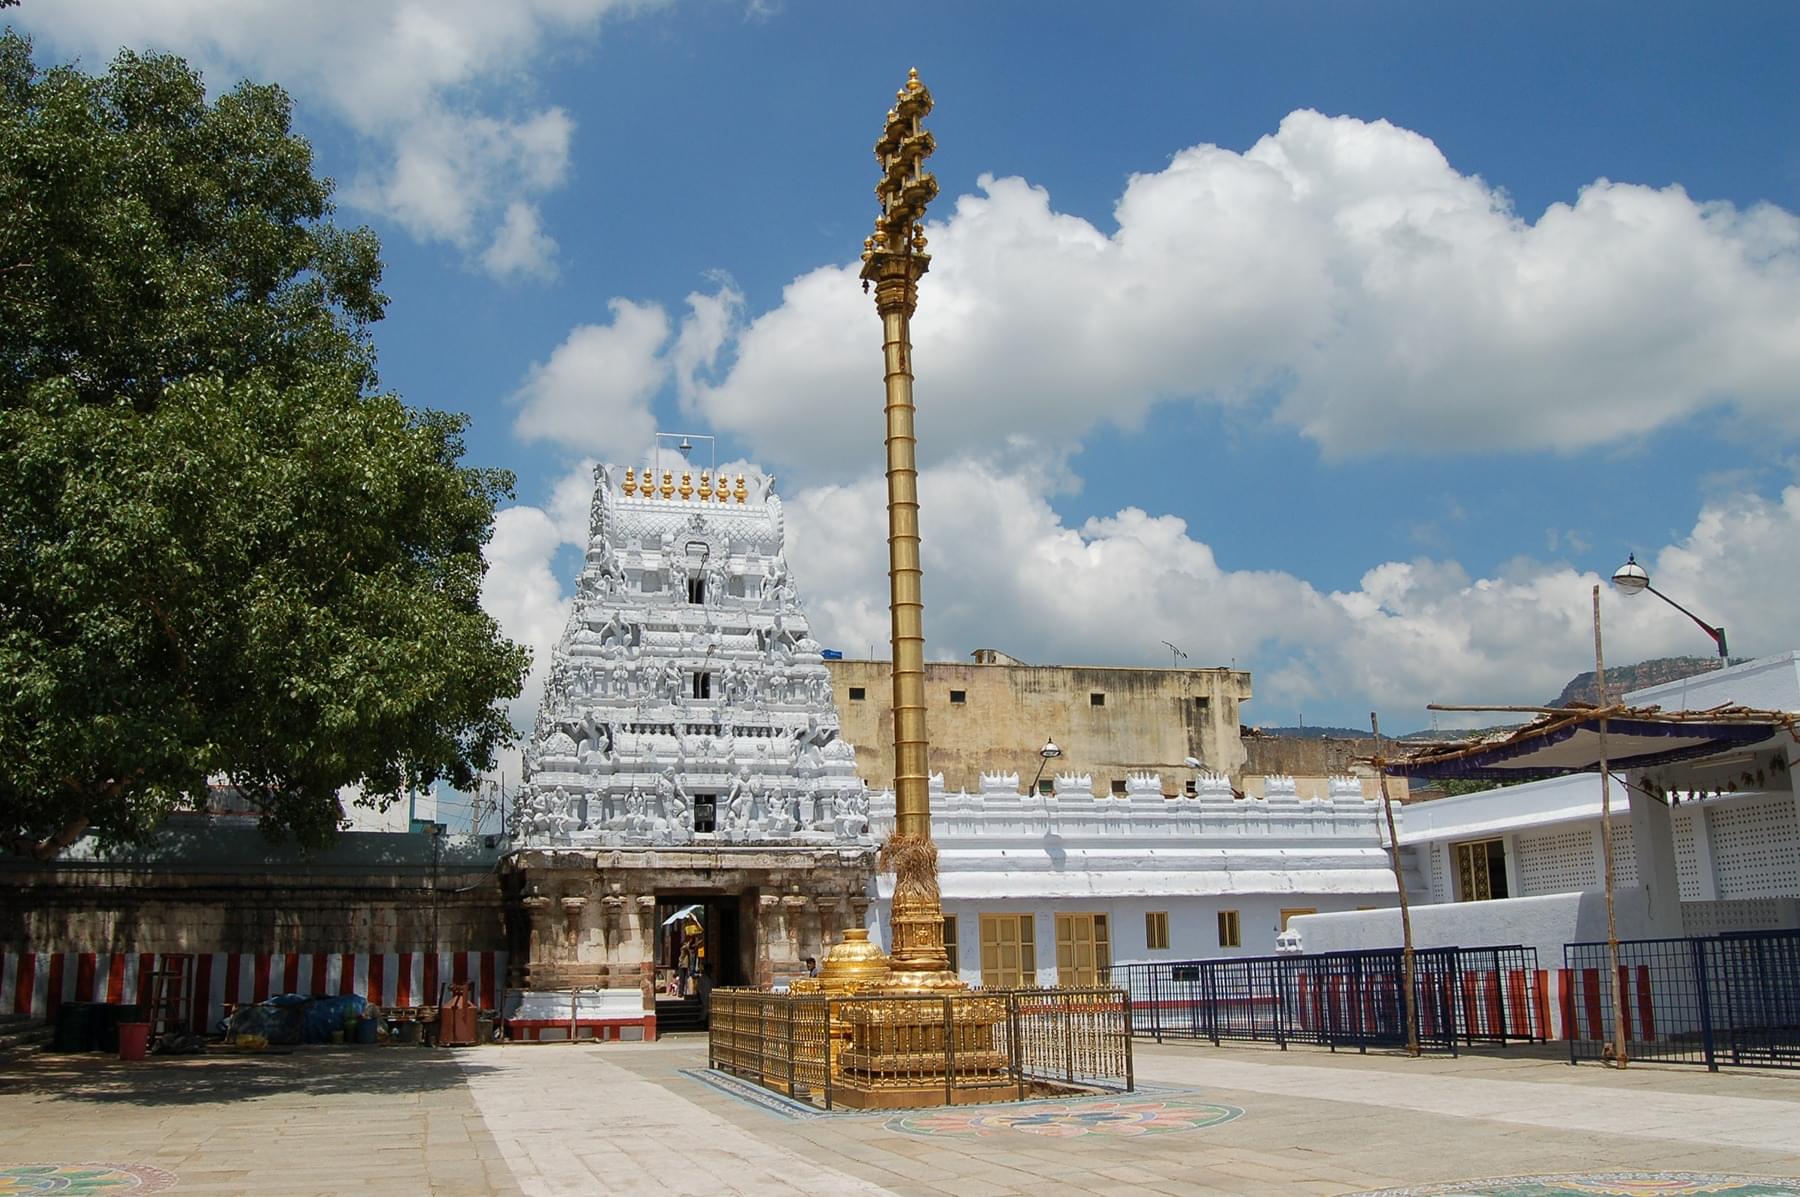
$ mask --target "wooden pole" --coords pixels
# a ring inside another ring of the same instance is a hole
[[[1418,1017],[1415,988],[1415,960],[1407,888],[1401,864],[1392,800],[1387,788],[1381,738],[1377,714],[1371,711],[1371,727],[1375,742],[1374,766],[1387,826],[1390,861],[1396,882],[1403,937],[1402,975],[1403,997],[1407,1031],[1406,1051],[1414,1058],[1421,1055],[1418,1033]]]
[[[1607,754],[1607,721],[1604,715],[1598,721],[1598,749],[1602,804],[1602,837],[1604,872],[1604,901],[1607,925],[1609,967],[1615,996],[1613,1056],[1616,1067],[1623,1068],[1628,1065],[1627,1024],[1629,1006],[1624,975],[1621,971],[1614,896],[1614,856],[1610,798],[1610,772]],[[1602,643],[1600,604],[1600,588],[1596,583],[1592,593],[1597,698],[1601,710],[1607,709],[1607,700]]]
[[[1532,705],[1474,705],[1428,703],[1426,709],[1433,711],[1456,712],[1530,713],[1570,715],[1593,715],[1592,711],[1582,708],[1536,706]]]

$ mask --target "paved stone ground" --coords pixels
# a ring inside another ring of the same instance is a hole
[[[16,1055],[0,1059],[0,1196],[20,1192],[236,1194],[641,1195],[800,1194],[995,1196],[1007,1194],[1344,1194],[1393,1189],[1441,1193],[1447,1183],[1487,1177],[1634,1171],[1800,1178],[1800,1075],[1636,1066],[1623,1073],[1515,1054],[1439,1059],[1140,1044],[1137,1059],[1141,1091],[1126,1098],[963,1108],[941,1114],[813,1114],[703,1079],[703,1041],[687,1039],[650,1045],[508,1047],[445,1052],[408,1048],[310,1049],[283,1056],[215,1056],[127,1065],[99,1058]],[[1512,1182],[1453,1191],[1541,1196],[1560,1192],[1800,1194],[1800,1182],[1721,1190],[1669,1178],[1596,1184]],[[135,1167],[136,1173],[88,1172],[58,1188],[41,1172],[28,1180],[19,1168],[87,1162]]]

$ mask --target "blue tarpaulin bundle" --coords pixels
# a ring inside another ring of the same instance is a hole
[[[339,996],[316,996],[304,1007],[304,1041],[308,1043],[330,1043],[332,1033],[345,1030],[346,1015],[360,1017],[367,1005],[366,999],[360,995],[351,994]]]
[[[315,995],[285,994],[271,997],[262,1003],[236,1009],[224,1029],[228,1037],[257,1034],[271,1044],[288,1045],[301,1043],[320,1044],[332,1042],[332,1033],[345,1030],[346,1017],[360,1017],[368,1005],[362,995]]]
[[[234,1042],[243,1037],[258,1036],[271,1045],[292,1045],[302,1042],[304,1004],[277,1004],[274,999],[260,1004],[240,1007],[233,1011],[225,1027],[226,1038]]]

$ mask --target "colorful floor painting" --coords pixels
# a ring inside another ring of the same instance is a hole
[[[1710,1197],[1800,1197],[1800,1178],[1681,1172],[1594,1172],[1503,1177],[1388,1189],[1353,1195],[1357,1197],[1560,1197],[1683,1197],[1703,1195]]]
[[[178,1179],[172,1174],[154,1167],[132,1164],[82,1163],[78,1164],[41,1164],[0,1166],[0,1197],[23,1197],[41,1195],[57,1195],[61,1197],[120,1197],[161,1192],[171,1187]]]
[[[1019,1133],[1059,1138],[1095,1135],[1130,1137],[1197,1130],[1234,1120],[1244,1114],[1241,1108],[1180,1096],[1151,1099],[1137,1094],[1116,1097],[1072,1099],[995,1107],[986,1106],[910,1112],[889,1118],[888,1129],[926,1136],[982,1137]]]

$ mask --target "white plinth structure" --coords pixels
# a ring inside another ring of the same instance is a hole
[[[773,983],[800,972],[846,926],[862,923],[872,859],[868,791],[855,772],[854,750],[840,739],[829,679],[785,561],[782,505],[766,475],[714,476],[674,457],[668,469],[596,467],[588,549],[567,628],[555,649],[516,808],[511,878],[520,898],[513,959],[523,962],[515,984],[536,993],[584,988],[641,993],[644,1014],[654,1013],[658,996],[690,997],[693,973],[712,983]],[[674,963],[658,957],[670,910],[704,910],[705,938],[681,968],[681,993],[667,994]],[[568,1010],[569,1000],[533,997],[520,1009]],[[562,1015],[577,1030],[585,1019]]]

